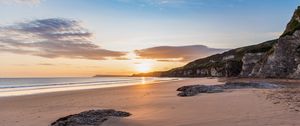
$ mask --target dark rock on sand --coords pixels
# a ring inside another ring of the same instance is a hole
[[[281,88],[282,86],[274,84],[266,83],[245,83],[242,82],[238,83],[228,83],[221,85],[196,85],[184,86],[177,89],[177,91],[181,91],[182,92],[178,93],[178,96],[184,97],[188,96],[192,96],[196,95],[200,93],[216,93],[223,92],[227,89],[242,89],[249,88],[266,89],[270,89]]]
[[[184,97],[187,96],[192,96],[196,95],[200,93],[214,93],[223,92],[223,86],[221,85],[208,85],[210,86],[204,85],[193,85],[191,86],[184,86],[177,89],[177,91],[182,91],[177,95],[180,96]]]
[[[99,126],[110,117],[127,117],[131,115],[130,113],[121,111],[117,111],[112,109],[105,109],[103,110],[91,110],[82,112],[78,114],[71,115],[64,117],[61,118],[52,123],[51,126]]]
[[[282,86],[280,85],[268,83],[253,83],[237,82],[232,82],[224,84],[224,89],[237,89],[250,88],[265,89],[270,89],[281,88]]]

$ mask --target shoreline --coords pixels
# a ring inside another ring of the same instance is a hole
[[[113,84],[108,83],[98,84],[86,84],[66,85],[58,85],[40,86],[26,87],[25,89],[23,88],[17,89],[19,88],[7,88],[1,89],[0,95],[0,99],[4,97],[11,97],[22,96],[35,95],[47,93],[63,92],[68,91],[90,90],[95,89],[101,89],[119,87],[130,86],[142,84],[151,84],[165,82],[169,82],[181,80],[181,78],[169,78],[166,80],[146,80],[146,79],[142,77],[138,77],[140,78],[139,80],[141,81],[133,82],[120,82]]]
[[[248,89],[238,90],[227,92],[211,94],[202,94],[191,97],[178,97],[176,89],[182,86],[198,84],[206,84],[210,85],[217,84],[223,84],[223,82],[217,82],[217,79],[197,78],[188,79],[171,82],[163,82],[152,84],[144,84],[120,87],[93,89],[74,91],[67,91],[23,96],[19,96],[0,98],[0,123],[4,126],[35,126],[48,125],[58,119],[65,116],[78,113],[89,110],[98,109],[112,109],[129,112],[133,115],[125,118],[111,118],[102,124],[104,126],[142,126],[165,125],[195,126],[202,125],[211,126],[220,125],[224,126],[241,125],[245,126],[260,125],[270,125],[278,126],[282,124],[287,125],[300,125],[300,122],[298,118],[300,114],[295,112],[291,112],[282,105],[275,105],[266,99],[264,94],[267,90]]]

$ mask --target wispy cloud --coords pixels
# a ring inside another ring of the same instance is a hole
[[[36,65],[45,66],[55,66],[57,64],[47,63],[40,63]]]
[[[52,18],[50,19],[45,19],[29,21],[22,22],[7,26],[0,26],[0,52],[7,52],[21,54],[25,54],[43,57],[50,58],[64,57],[65,58],[89,59],[94,60],[102,60],[114,58],[117,59],[122,58],[127,53],[125,52],[113,51],[104,49],[97,45],[92,42],[93,34],[83,27],[80,21],[66,19],[56,18]]]
[[[222,49],[210,48],[206,46],[202,45],[191,45],[189,46],[161,46],[143,49],[139,50],[135,50],[136,55],[144,59],[155,59],[159,61],[165,61],[163,62],[169,61],[173,61],[177,62],[179,61],[183,62],[194,60],[198,58],[200,58],[225,51],[225,49]]]

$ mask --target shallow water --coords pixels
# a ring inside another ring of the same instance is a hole
[[[132,85],[139,84],[144,84],[156,82],[167,81],[177,80],[180,78],[167,78],[145,77],[69,77],[67,78],[0,78],[0,97],[11,96],[26,95],[40,93],[52,92],[72,90],[77,90],[88,89],[99,88],[112,87]]]

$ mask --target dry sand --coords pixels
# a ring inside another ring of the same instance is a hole
[[[172,82],[162,82],[158,84],[144,84],[132,86],[74,91],[70,91],[22,96],[0,98],[0,126],[46,126],[57,119],[66,115],[73,114],[92,109],[110,108],[130,112],[132,116],[125,118],[111,118],[102,125],[109,126],[300,126],[300,113],[292,111],[279,104],[274,104],[270,101],[266,100],[266,95],[264,94],[267,90],[248,89],[244,90],[236,90],[229,92],[210,94],[203,94],[191,97],[180,97],[176,96],[176,89],[181,86],[185,85],[200,84],[217,84],[216,79],[188,79]]]

